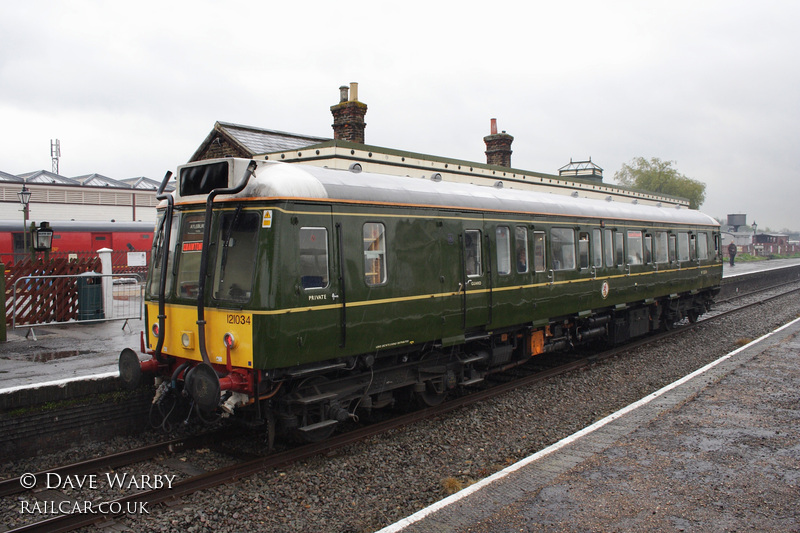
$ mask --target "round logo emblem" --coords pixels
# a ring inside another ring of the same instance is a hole
[[[601,292],[603,299],[607,298],[607,297],[609,293],[610,289],[609,285],[607,281],[604,281],[602,285]]]

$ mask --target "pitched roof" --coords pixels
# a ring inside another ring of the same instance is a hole
[[[191,162],[197,160],[201,155],[218,136],[222,136],[249,156],[279,151],[297,149],[331,140],[332,139],[292,133],[275,130],[270,130],[249,126],[217,121],[213,129],[190,159]]]
[[[5,182],[23,182],[23,179],[17,176],[4,172],[0,171],[0,181]]]
[[[18,175],[21,178],[27,183],[53,184],[56,183],[72,185],[81,185],[78,181],[44,170],[36,171]]]
[[[150,190],[157,190],[160,185],[160,183],[155,180],[145,177],[134,177],[132,178],[127,178],[119,180],[120,181],[135,189]],[[165,188],[166,191],[174,190],[175,185],[175,181],[173,180],[168,182]]]
[[[131,186],[119,180],[117,180],[95,173],[87,175],[84,175],[72,178],[74,180],[85,186],[111,187],[120,188],[128,188]]]

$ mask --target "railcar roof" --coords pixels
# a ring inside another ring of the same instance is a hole
[[[237,196],[246,197],[329,199],[338,201],[434,207],[453,209],[519,212],[535,215],[559,215],[605,219],[639,220],[655,222],[719,226],[716,220],[700,211],[673,207],[660,207],[573,197],[564,195],[509,188],[503,188],[362,172],[356,172],[304,165],[264,161],[258,161],[258,168],[245,189]]]

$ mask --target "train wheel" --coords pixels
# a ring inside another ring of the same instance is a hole
[[[423,406],[434,407],[442,404],[446,398],[447,393],[442,384],[441,390],[436,390],[440,388],[432,381],[425,381],[425,389],[421,391],[415,391],[415,395],[417,399]],[[442,377],[442,382],[445,380]]]
[[[700,313],[694,309],[690,309],[687,314],[687,319],[688,317],[689,322],[693,324],[696,323],[700,315]]]

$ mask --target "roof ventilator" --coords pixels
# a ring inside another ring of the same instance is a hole
[[[357,163],[352,163],[349,167],[349,171],[355,173],[359,173],[363,170],[361,164],[356,162]]]

